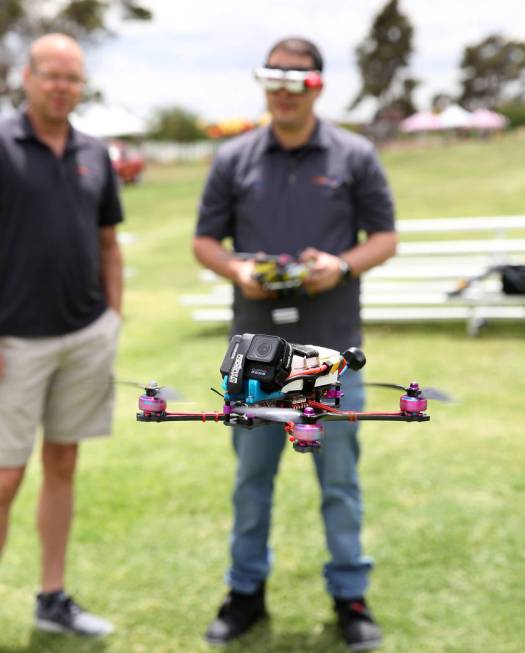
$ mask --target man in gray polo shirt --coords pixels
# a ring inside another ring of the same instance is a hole
[[[113,630],[110,623],[83,610],[64,590],[66,551],[73,513],[75,467],[79,441],[111,432],[112,401],[112,368],[119,328],[122,285],[122,262],[114,225],[122,220],[122,211],[108,153],[103,144],[72,129],[67,118],[80,99],[84,84],[84,57],[77,43],[63,34],[49,34],[34,42],[23,77],[28,107],[0,125],[0,554],[6,539],[10,508],[19,488],[34,445],[37,426],[42,423],[44,439],[42,450],[43,477],[38,510],[38,527],[42,551],[42,582],[35,606],[36,627],[44,630],[85,635],[105,635]]]
[[[316,46],[302,38],[283,39],[271,49],[264,67],[256,72],[265,91],[272,124],[225,143],[216,156],[201,201],[194,245],[195,255],[202,264],[234,282],[234,315],[231,334],[254,333],[274,334],[296,343],[317,345],[341,350],[361,344],[359,275],[394,255],[396,244],[392,199],[381,167],[369,141],[316,118],[313,107],[322,90],[322,58]],[[228,574],[230,592],[205,637],[212,643],[224,643],[240,635],[266,614],[263,588],[270,569],[269,535],[273,484],[285,438],[281,425],[261,427],[256,438],[248,431],[235,430],[234,443],[238,464],[234,501],[234,522],[231,545],[232,564]],[[322,450],[313,457],[322,493],[322,512],[331,560],[323,567],[328,591],[332,596],[345,641],[353,650],[370,650],[381,642],[381,633],[364,599],[372,561],[362,554],[360,540],[362,506],[356,468],[359,451],[356,423],[330,422]],[[311,265],[302,296],[276,298],[253,279],[254,262],[228,257],[220,241],[232,237],[234,249],[240,252],[288,253]],[[365,401],[359,373],[344,376],[344,408],[359,411]],[[363,232],[367,237],[358,243],[358,232]]]

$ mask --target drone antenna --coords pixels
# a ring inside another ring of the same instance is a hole
[[[224,399],[224,395],[219,392],[219,391],[212,387],[210,387],[210,390],[218,395]]]

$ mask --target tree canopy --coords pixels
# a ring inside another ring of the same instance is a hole
[[[155,113],[151,122],[150,137],[156,140],[168,140],[182,142],[190,142],[208,139],[207,134],[201,126],[197,115],[178,106],[158,109]]]
[[[476,44],[467,46],[464,50],[460,66],[462,77],[461,83],[462,91],[459,100],[462,105],[468,109],[472,110],[480,107],[497,108],[502,102],[510,100],[525,102],[525,42],[509,40],[498,34],[492,34]]]
[[[362,43],[356,48],[357,62],[361,78],[361,87],[351,104],[350,109],[354,108],[367,97],[377,98],[380,109],[390,103],[403,99],[411,104],[411,94],[416,85],[417,81],[403,74],[408,67],[412,51],[413,28],[409,20],[399,9],[397,0],[389,0],[380,12],[375,17],[370,31]]]

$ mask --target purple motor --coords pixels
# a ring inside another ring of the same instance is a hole
[[[412,382],[407,390],[407,394],[402,396],[400,399],[400,408],[402,412],[409,413],[417,413],[424,412],[427,407],[427,400],[422,394],[418,383]]]
[[[166,400],[153,396],[149,396],[145,394],[139,397],[138,405],[140,410],[146,413],[164,413],[166,410],[167,404]]]
[[[314,424],[295,424],[293,430],[293,436],[297,441],[310,443],[318,440],[322,437],[324,430],[322,425],[318,423]]]

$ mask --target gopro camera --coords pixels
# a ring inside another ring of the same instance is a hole
[[[293,352],[293,346],[278,336],[244,333],[246,334],[233,336],[220,368],[221,375],[228,377],[227,385],[229,393],[238,394],[242,392],[244,379],[255,379],[259,381],[264,391],[271,392],[281,389],[290,373],[292,364]]]

